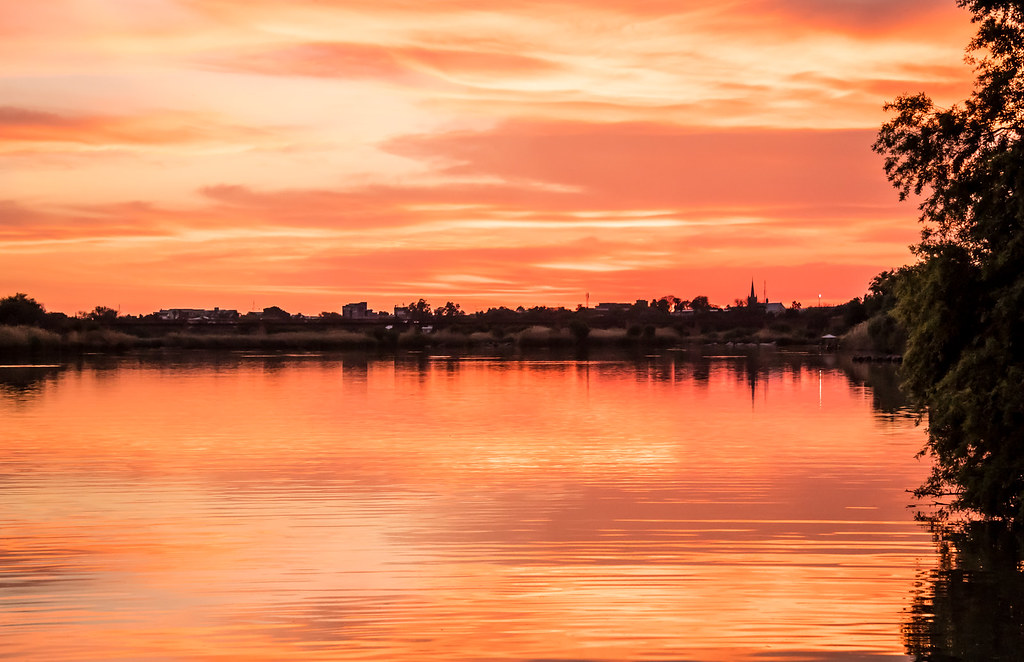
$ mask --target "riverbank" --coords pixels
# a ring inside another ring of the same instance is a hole
[[[136,349],[164,348],[169,349],[317,351],[325,350],[458,348],[463,349],[505,347],[512,348],[638,346],[666,347],[721,344],[772,344],[781,346],[817,344],[817,333],[786,327],[691,332],[683,328],[650,325],[592,329],[585,325],[571,324],[566,326],[498,326],[486,331],[467,327],[456,327],[433,330],[411,325],[403,329],[376,327],[359,330],[337,329],[243,333],[216,330],[177,330],[144,336],[108,328],[99,328],[61,333],[30,326],[0,326],[0,351],[9,354],[36,354],[88,352],[113,353]]]

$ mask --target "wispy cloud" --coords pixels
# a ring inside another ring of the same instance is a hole
[[[204,55],[197,60],[201,65],[220,70],[278,76],[305,76],[342,79],[357,78],[381,79],[414,84],[420,79],[432,76],[454,82],[459,76],[484,74],[489,77],[508,75],[520,76],[542,74],[559,69],[555,63],[538,58],[509,52],[415,47],[386,46],[358,43],[321,42],[317,43],[302,43]]]
[[[153,146],[200,143],[222,143],[236,144],[240,141],[264,140],[268,133],[257,129],[234,126],[209,114],[194,112],[167,112],[130,116],[67,114],[13,106],[0,106],[0,151],[25,150],[25,143],[67,143],[81,145],[114,147],[128,145]]]

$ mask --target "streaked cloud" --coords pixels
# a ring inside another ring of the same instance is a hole
[[[558,69],[555,64],[541,59],[512,53],[413,47],[388,47],[370,44],[325,42],[321,43],[301,43],[284,46],[203,56],[199,61],[202,65],[221,70],[277,76],[305,76],[327,78],[366,78],[416,84],[418,77],[434,76],[443,79],[465,75],[499,76],[503,74],[521,76],[537,75]]]
[[[208,114],[200,113],[167,112],[133,116],[65,114],[12,106],[0,106],[0,151],[25,149],[24,143],[67,143],[112,148],[128,145],[154,146],[196,143],[225,143],[229,144],[264,139],[268,133],[255,129],[234,126]]]

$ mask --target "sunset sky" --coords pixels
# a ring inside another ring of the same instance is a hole
[[[70,313],[103,305],[138,314],[169,307],[282,308],[311,315],[362,299],[380,310],[423,297],[435,305],[454,300],[470,311],[500,305],[567,305],[657,297],[706,295],[721,305],[748,293],[752,278],[772,301],[841,302],[862,294],[874,273],[906,263],[919,232],[915,203],[899,203],[869,145],[885,116],[881,104],[899,94],[926,91],[943,105],[967,95],[972,77],[962,52],[973,32],[968,15],[951,0],[472,0],[0,0],[0,297],[23,291],[53,310]]]

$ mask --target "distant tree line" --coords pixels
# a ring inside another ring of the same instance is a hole
[[[397,311],[398,315],[351,320],[332,312],[324,312],[314,318],[292,314],[277,306],[265,307],[261,313],[248,313],[235,319],[237,324],[268,326],[272,330],[319,323],[334,325],[428,325],[440,329],[452,329],[467,333],[486,332],[502,336],[534,326],[569,329],[576,340],[581,342],[588,337],[590,329],[627,329],[630,337],[653,338],[655,329],[670,327],[683,336],[703,336],[708,340],[758,341],[758,332],[768,329],[777,337],[788,342],[815,342],[823,332],[839,333],[868,317],[868,299],[855,298],[839,306],[802,309],[796,302],[781,315],[770,315],[760,306],[738,305],[722,308],[712,303],[706,295],[698,295],[689,300],[668,295],[600,311],[582,306],[573,309],[543,306],[509,308],[504,306],[468,313],[455,301],[434,307],[423,297]],[[60,332],[77,329],[115,326],[121,330],[149,333],[143,324],[180,328],[184,324],[194,327],[203,325],[204,320],[166,320],[155,313],[147,316],[119,316],[115,309],[101,306],[74,316],[47,312],[41,304],[21,292],[0,300],[0,325],[29,325]]]
[[[118,315],[117,310],[103,306],[98,306],[92,311],[87,313],[83,312],[78,317],[72,318],[61,312],[47,312],[43,305],[34,299],[23,293],[16,294],[0,299],[0,325],[15,326],[30,326],[59,331],[75,327],[77,322],[85,321],[101,324],[111,323],[117,319]]]

